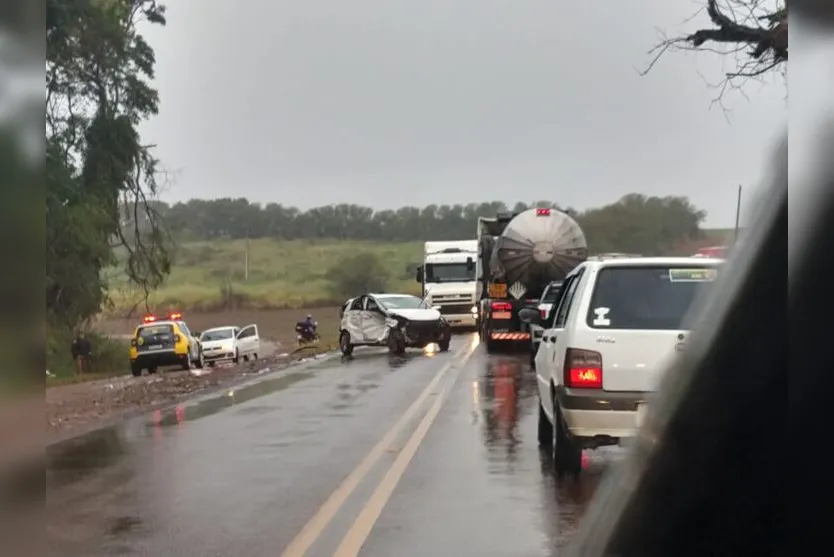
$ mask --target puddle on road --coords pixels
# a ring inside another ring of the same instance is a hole
[[[110,427],[105,429],[93,432],[76,439],[71,439],[46,450],[47,483],[50,488],[74,482],[99,470],[115,465],[128,451],[128,447],[121,434],[118,427]]]
[[[517,504],[529,508],[539,508],[535,514],[546,518],[541,527],[557,548],[563,548],[576,533],[581,519],[584,515],[602,479],[624,455],[622,449],[615,447],[586,451],[584,471],[578,481],[572,478],[557,479],[551,456],[538,448],[534,432],[519,429],[519,424],[525,417],[524,428],[534,427],[538,408],[537,382],[535,373],[523,359],[506,356],[493,356],[471,381],[473,425],[481,429],[488,475],[509,488],[518,499]],[[539,476],[537,489],[530,489],[531,472]],[[537,453],[531,462],[531,449]],[[535,500],[524,500],[535,493]]]
[[[147,427],[164,427],[175,426],[187,421],[194,421],[217,413],[225,409],[254,399],[263,396],[287,389],[294,384],[313,376],[313,372],[306,371],[291,373],[271,379],[266,379],[247,386],[243,386],[237,389],[233,388],[218,395],[195,403],[184,403],[171,410],[154,412]],[[256,412],[258,408],[269,410],[265,407],[257,407],[252,409],[245,409],[251,412]]]

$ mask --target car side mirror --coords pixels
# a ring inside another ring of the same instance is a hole
[[[471,272],[475,270],[475,265],[474,261],[472,257],[467,257],[466,262],[466,268],[467,272]]]
[[[416,282],[420,282],[421,284],[423,281],[423,265],[418,265],[415,276]]]
[[[541,321],[541,316],[540,311],[536,308],[524,308],[519,311],[519,319],[524,323],[529,324],[533,324],[538,325]]]

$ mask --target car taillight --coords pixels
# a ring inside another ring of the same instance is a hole
[[[491,306],[492,311],[512,311],[512,304],[507,302],[492,302],[490,308]]]
[[[541,319],[543,319],[543,320],[547,318],[548,310],[546,309],[540,309]]]
[[[181,339],[180,335],[174,335],[174,341],[175,343],[179,343],[181,340]]]
[[[536,216],[550,216],[551,214],[551,209],[547,208],[537,208],[536,211]]]
[[[603,384],[602,356],[599,352],[569,348],[566,353],[564,372],[564,382],[566,387],[573,388],[602,389]]]

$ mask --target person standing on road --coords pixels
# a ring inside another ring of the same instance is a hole
[[[71,344],[71,354],[76,363],[76,374],[78,375],[82,374],[85,370],[89,372],[91,369],[90,363],[91,351],[91,344],[84,332],[79,332],[78,334]]]

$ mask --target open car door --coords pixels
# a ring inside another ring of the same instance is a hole
[[[260,339],[257,325],[253,324],[241,328],[237,335],[239,353],[242,355],[250,355],[260,353]]]

